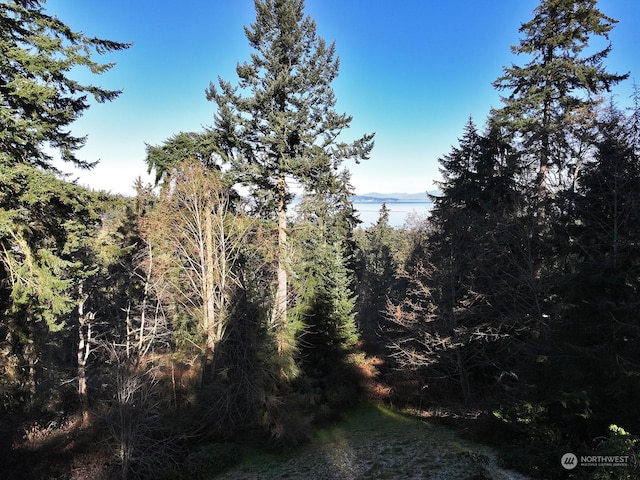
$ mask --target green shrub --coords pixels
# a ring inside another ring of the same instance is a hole
[[[597,455],[630,455],[629,463],[624,467],[598,467],[593,478],[600,480],[631,480],[640,478],[640,453],[638,453],[638,446],[640,446],[640,440],[638,436],[632,435],[621,427],[613,424],[609,426],[609,435],[598,444]]]

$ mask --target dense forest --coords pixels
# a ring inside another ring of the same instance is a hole
[[[373,226],[362,229],[350,198],[353,194],[348,167],[368,158],[374,146],[373,133],[348,142],[341,139],[353,118],[337,110],[332,83],[340,70],[336,47],[320,37],[301,0],[255,0],[256,18],[244,31],[254,54],[237,64],[235,81],[220,79],[207,88],[214,124],[199,132],[182,132],[146,149],[146,162],[156,184],[137,183],[134,198],[90,190],[66,179],[54,166],[54,157],[90,169],[79,153],[86,139],[72,134],[73,122],[96,102],[116,101],[120,92],[77,82],[73,72],[82,67],[97,75],[117,66],[96,60],[101,54],[127,49],[131,45],[87,36],[47,12],[42,0],[4,0],[0,5],[0,403],[3,478],[210,478],[237,460],[245,448],[287,449],[308,441],[317,427],[332,422],[361,402],[380,402],[407,411],[447,412],[451,418],[475,419],[475,431],[496,444],[506,465],[536,478],[638,478],[640,414],[640,90],[623,109],[607,94],[629,75],[608,72],[605,63],[612,44],[594,51],[591,39],[607,39],[616,22],[598,9],[596,0],[543,0],[520,29],[521,41],[511,49],[520,63],[505,67],[493,86],[505,96],[480,127],[470,117],[456,146],[439,160],[442,176],[430,216],[409,219],[402,229],[389,226],[386,206]],[[631,456],[625,467],[563,470],[559,460],[565,452]],[[302,200],[294,202],[293,183],[303,189]]]

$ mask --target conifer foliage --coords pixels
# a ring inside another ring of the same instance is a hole
[[[91,95],[98,103],[115,99],[120,92],[78,82],[69,74],[75,67],[86,67],[92,74],[101,74],[113,67],[114,63],[99,63],[92,58],[94,54],[102,54],[127,48],[129,44],[89,37],[73,30],[57,18],[46,13],[40,0],[9,0],[0,5],[0,142],[3,162],[22,163],[46,167],[51,167],[51,157],[42,147],[47,144],[59,152],[64,160],[86,168],[92,166],[76,157],[75,151],[84,144],[85,138],[75,136],[67,129],[90,105],[87,96]]]
[[[498,90],[507,90],[509,95],[503,98],[504,107],[493,112],[493,121],[511,131],[537,165],[537,194],[539,223],[544,223],[547,194],[552,167],[560,171],[579,162],[575,149],[576,137],[589,128],[593,119],[591,113],[598,100],[598,96],[629,76],[609,73],[604,66],[604,61],[612,48],[611,44],[593,53],[589,51],[590,42],[602,37],[606,40],[616,21],[605,15],[598,9],[596,0],[579,1],[573,0],[542,0],[535,10],[533,19],[519,27],[523,37],[517,46],[511,47],[514,54],[529,56],[529,61],[523,65],[513,65],[504,68],[504,74],[493,83]]]
[[[100,473],[123,478],[198,478],[236,461],[236,444],[214,444],[188,455],[197,442],[228,440],[291,446],[311,436],[314,424],[331,419],[358,400],[358,384],[377,397],[387,390],[393,403],[481,412],[510,433],[520,463],[542,478],[566,477],[560,466],[548,467],[552,452],[616,447],[615,455],[636,455],[640,426],[637,410],[640,370],[640,100],[630,115],[597,97],[627,76],[608,73],[603,64],[612,46],[589,45],[592,39],[607,40],[615,21],[598,10],[595,0],[541,0],[532,20],[521,25],[522,40],[512,51],[530,58],[524,65],[507,67],[494,86],[509,93],[480,130],[470,118],[457,145],[439,159],[442,176],[429,218],[393,228],[385,204],[375,225],[359,229],[345,160],[365,160],[373,147],[373,135],[343,139],[352,117],[337,111],[332,85],[340,67],[334,44],[324,42],[300,0],[255,0],[256,20],[244,30],[253,54],[237,67],[237,85],[221,79],[206,92],[216,106],[215,124],[201,132],[178,133],[159,146],[147,146],[147,164],[160,188],[137,181],[135,199],[93,192],[57,177],[48,146],[79,167],[91,167],[75,155],[85,140],[70,133],[71,124],[91,103],[115,99],[119,92],[76,82],[70,74],[79,66],[99,75],[113,65],[94,62],[93,55],[125,49],[127,44],[86,37],[46,13],[39,0],[8,0],[0,3],[0,413],[14,414],[23,408],[47,418],[46,439],[29,440],[32,430],[20,430],[18,442],[24,445],[25,458],[69,463],[45,476],[66,477],[97,448]],[[34,466],[15,463],[9,472],[39,478]],[[82,421],[62,434],[58,428],[74,411]],[[95,447],[82,444],[88,433],[108,440]],[[358,349],[361,345],[376,358],[377,371]],[[629,466],[618,478],[637,478],[637,466]],[[304,190],[293,212],[293,184]]]
[[[509,92],[503,107],[492,111],[483,133],[470,120],[457,147],[439,160],[443,177],[422,243],[416,242],[404,268],[404,294],[389,304],[385,314],[399,329],[387,337],[395,366],[419,388],[420,401],[459,403],[487,408],[521,440],[516,462],[543,478],[557,478],[560,472],[544,464],[540,451],[548,455],[549,446],[567,451],[589,444],[598,449],[606,435],[622,426],[640,432],[640,425],[633,413],[639,393],[635,380],[638,376],[638,193],[638,107],[628,116],[613,105],[604,108],[601,95],[627,76],[609,73],[603,64],[612,47],[590,43],[607,38],[616,21],[600,12],[594,1],[541,0],[532,20],[522,25],[523,38],[513,52],[531,58],[525,65],[507,67],[493,86]],[[632,468],[605,478],[633,478]]]
[[[69,127],[89,106],[88,94],[100,103],[116,98],[120,92],[76,81],[71,74],[75,67],[85,67],[92,73],[98,75],[110,69],[113,63],[98,63],[93,56],[127,48],[128,44],[88,37],[73,30],[57,18],[46,13],[40,0],[9,0],[0,4],[0,247],[0,280],[3,288],[0,305],[4,321],[1,328],[16,354],[26,365],[29,400],[43,392],[44,382],[40,374],[49,369],[45,360],[50,353],[50,333],[59,331],[69,323],[69,316],[83,300],[78,293],[81,285],[94,269],[86,257],[87,246],[98,222],[96,198],[84,189],[56,178],[54,173],[41,171],[53,169],[50,148],[59,153],[62,159],[85,169],[92,166],[77,157],[76,152],[84,143],[84,138],[72,135]]]
[[[287,236],[287,210],[292,197],[287,183],[293,179],[312,191],[346,159],[362,160],[367,158],[372,148],[373,135],[366,135],[352,142],[338,140],[339,135],[350,125],[351,116],[335,111],[336,99],[331,84],[338,74],[339,64],[334,43],[328,44],[318,35],[315,21],[304,14],[304,0],[255,0],[256,21],[244,30],[250,45],[254,50],[250,61],[239,64],[236,69],[239,80],[237,87],[220,78],[217,86],[212,83],[208,90],[208,98],[218,105],[215,129],[220,136],[223,151],[232,164],[240,182],[250,186],[278,223],[277,287],[272,318],[274,324],[285,325],[288,302],[287,286],[288,262],[286,250]]]
[[[355,298],[352,292],[352,273],[348,267],[349,256],[347,251],[351,238],[353,215],[352,204],[347,200],[349,186],[346,177],[334,182],[326,182],[332,184],[333,190],[306,196],[296,210],[298,215],[295,224],[295,239],[298,261],[294,273],[297,279],[295,290],[299,294],[292,315],[300,322],[302,331],[300,340],[302,363],[313,378],[322,377],[338,370],[358,338],[355,321]]]

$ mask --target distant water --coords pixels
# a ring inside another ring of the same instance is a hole
[[[403,226],[409,214],[414,212],[421,217],[427,216],[432,206],[432,202],[390,202],[386,204],[389,211],[389,225],[395,228],[399,228]],[[382,207],[382,202],[354,202],[353,204],[359,215],[358,215],[362,223],[359,227],[367,228],[376,223],[379,217],[380,210]]]

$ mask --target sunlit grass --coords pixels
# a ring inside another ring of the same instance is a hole
[[[218,478],[231,479],[339,479],[379,479],[520,478],[516,476],[491,476],[490,472],[497,470],[492,452],[486,447],[470,444],[459,438],[453,431],[381,406],[363,405],[347,414],[342,420],[331,426],[319,430],[311,442],[294,450],[280,454],[260,452],[250,453],[242,464],[232,471]]]

